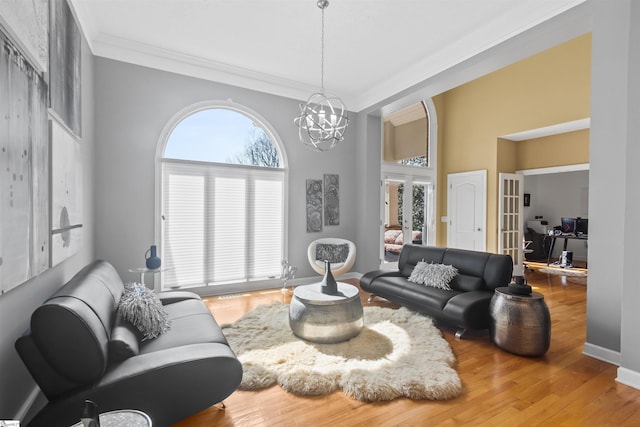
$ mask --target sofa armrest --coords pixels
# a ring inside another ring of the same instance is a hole
[[[182,301],[191,299],[195,299],[200,300],[200,296],[195,293],[187,291],[164,291],[157,294],[159,298],[163,305],[171,304]]]
[[[486,291],[470,291],[468,292],[463,292],[451,298],[447,303],[443,309],[443,313],[448,319],[462,319],[462,323],[458,320],[458,326],[467,329],[489,329],[490,321],[489,305],[493,293]]]
[[[152,419],[154,425],[168,426],[223,400],[236,390],[242,379],[242,365],[228,346],[216,343],[204,343],[178,347],[132,357],[110,369],[100,381],[92,387],[78,390],[55,402],[50,402],[28,425],[35,427],[57,425],[71,425],[78,421],[78,409],[86,398],[98,403],[101,413],[126,407],[138,409],[148,414]]]
[[[363,275],[360,279],[360,285],[362,289],[370,288],[371,283],[377,278],[382,277],[403,277],[399,270],[374,270]]]

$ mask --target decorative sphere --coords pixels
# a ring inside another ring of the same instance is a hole
[[[306,104],[300,104],[301,114],[293,120],[299,130],[299,140],[314,151],[327,151],[333,148],[344,139],[344,135],[349,121],[345,107],[342,101],[336,97],[329,97],[324,94],[318,93],[314,93],[308,100]]]

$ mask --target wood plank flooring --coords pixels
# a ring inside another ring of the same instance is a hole
[[[586,332],[586,290],[584,278],[543,273],[536,270],[546,265],[530,263],[534,270],[526,273],[529,284],[543,294],[551,312],[552,334],[550,350],[541,358],[527,358],[510,354],[496,347],[490,342],[488,334],[478,333],[456,341],[453,330],[440,326],[445,338],[450,344],[457,358],[456,368],[463,383],[463,395],[450,401],[413,401],[405,398],[381,403],[364,403],[348,399],[338,392],[326,397],[304,398],[289,394],[277,386],[261,391],[237,391],[225,400],[226,409],[214,406],[179,423],[177,427],[238,426],[455,426],[462,425],[493,426],[640,426],[640,391],[616,382],[616,366],[582,355]],[[287,304],[291,298],[276,290],[229,296],[206,298],[207,304],[219,323],[233,322],[258,305],[279,301]],[[393,307],[391,303],[377,298],[372,304]],[[369,294],[362,293],[363,305]],[[348,281],[357,285],[357,279]]]

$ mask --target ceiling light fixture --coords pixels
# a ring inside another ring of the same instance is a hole
[[[299,129],[299,138],[301,142],[314,151],[327,151],[333,148],[344,139],[344,135],[349,121],[344,103],[339,98],[326,95],[324,91],[324,13],[329,4],[329,0],[318,0],[317,5],[322,11],[321,56],[321,92],[312,94],[306,103],[300,105],[301,114],[294,119],[294,123]]]

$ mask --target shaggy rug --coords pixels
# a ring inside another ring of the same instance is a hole
[[[223,332],[243,366],[243,377],[239,388],[243,390],[254,390],[269,387],[277,383],[287,391],[296,395],[309,396],[325,395],[340,390],[346,395],[356,400],[369,402],[391,400],[398,397],[417,399],[443,400],[457,397],[461,392],[461,382],[453,367],[455,360],[452,350],[430,318],[402,308],[396,310],[382,307],[364,307],[364,327],[358,336],[346,342],[334,344],[318,344],[299,339],[291,332],[288,321],[289,306],[284,304],[261,305],[233,324],[222,325]]]

